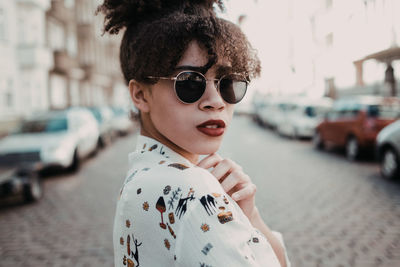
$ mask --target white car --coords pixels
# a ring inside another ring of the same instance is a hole
[[[99,107],[95,106],[91,107],[88,107],[88,109],[92,114],[95,117],[97,125],[98,128],[100,133],[98,141],[98,146],[99,148],[103,148],[111,144],[115,136],[115,134],[112,123],[113,116],[113,112],[110,107],[103,106]]]
[[[380,168],[381,174],[384,178],[389,179],[396,179],[400,178],[400,120],[397,120],[384,128],[380,131],[377,137],[376,148],[377,148],[378,158],[380,162]]]
[[[333,101],[328,98],[318,98],[314,99],[306,98],[295,98],[291,101],[290,108],[286,108],[286,111],[277,125],[277,131],[281,134],[289,137],[296,138],[312,138],[314,134],[316,126],[320,123],[323,117],[328,110],[331,109]]]
[[[282,120],[282,116],[283,116],[286,108],[287,98],[278,96],[267,96],[266,98],[265,96],[263,103],[260,107],[257,112],[261,123],[273,129],[277,127],[278,123]]]
[[[113,130],[119,135],[123,136],[133,131],[134,129],[134,124],[130,118],[128,117],[130,116],[128,112],[124,109],[119,107],[112,107],[113,115],[112,119],[111,121]]]
[[[51,111],[37,114],[23,120],[16,131],[8,136],[0,140],[0,161],[7,164],[28,163],[40,162],[42,169],[50,167],[60,167],[75,171],[79,168],[81,159],[96,151],[99,134],[99,130],[94,116],[86,108],[70,108],[70,109],[59,111]]]

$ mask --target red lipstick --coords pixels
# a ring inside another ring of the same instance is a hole
[[[225,127],[225,122],[222,120],[209,120],[197,126],[197,129],[204,134],[208,135],[209,136],[216,137],[220,136],[224,133]]]

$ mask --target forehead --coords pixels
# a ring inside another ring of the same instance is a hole
[[[205,49],[201,48],[197,42],[195,41],[191,41],[186,49],[177,65],[177,67],[182,66],[203,66],[207,64],[208,60],[208,55]]]
[[[209,61],[209,56],[205,49],[200,46],[196,41],[191,41],[188,46],[179,62],[174,70],[195,70],[200,72],[204,74],[208,71],[207,65]],[[225,73],[230,72],[232,68],[230,62],[225,58],[219,56],[216,64],[212,65],[210,69],[211,69],[217,73]]]

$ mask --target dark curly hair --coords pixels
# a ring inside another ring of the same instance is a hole
[[[206,70],[215,64],[219,57],[226,58],[232,65],[232,72],[244,74],[249,80],[260,74],[260,63],[255,52],[238,26],[228,21],[216,16],[214,9],[214,3],[223,11],[224,7],[222,0],[106,0],[98,7],[96,12],[105,14],[103,33],[118,34],[120,30],[125,29],[120,48],[120,59],[121,67],[126,83],[133,79],[140,82],[154,83],[158,80],[148,80],[147,76],[170,76],[191,41],[197,41],[207,52],[209,57]]]

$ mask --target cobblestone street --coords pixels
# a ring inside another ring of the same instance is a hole
[[[75,175],[60,174],[44,179],[45,197],[38,203],[27,205],[7,205],[3,204],[0,208],[0,266],[8,267],[15,266],[113,266],[112,228],[115,206],[120,186],[124,178],[127,167],[127,154],[134,149],[134,135],[119,140],[93,158],[88,159],[83,165],[79,173]]]
[[[241,165],[257,186],[257,204],[268,225],[283,234],[293,267],[305,267],[322,266],[327,267],[352,266],[359,267],[400,266],[400,182],[390,182],[380,178],[378,164],[371,160],[349,163],[342,154],[335,151],[315,151],[309,141],[288,139],[280,137],[270,130],[261,128],[245,117],[235,117],[220,151],[221,156],[229,157]],[[115,206],[119,189],[127,169],[127,155],[135,147],[135,134],[120,139],[94,157],[87,160],[77,174],[56,174],[44,179],[45,196],[40,202],[28,205],[13,204],[9,201],[0,201],[0,266],[104,266],[109,267],[113,265],[112,228]]]

